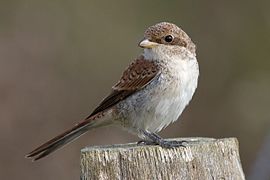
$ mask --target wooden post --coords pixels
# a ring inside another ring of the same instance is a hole
[[[138,180],[155,180],[159,179],[170,180],[194,180],[206,180],[210,179],[217,180],[244,180],[245,178],[241,165],[238,148],[238,142],[236,138],[215,139],[209,138],[185,138],[188,142],[185,149],[183,147],[168,149],[162,148],[158,146],[139,146],[135,143],[106,146],[85,147],[81,152],[81,179],[84,180]],[[179,141],[184,139],[175,139]]]

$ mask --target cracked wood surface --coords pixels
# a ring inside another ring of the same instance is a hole
[[[135,143],[104,146],[99,146],[87,147],[81,150],[81,180],[115,180],[121,179],[143,180],[154,179],[175,180],[179,179],[188,180],[206,180],[210,179],[215,180],[243,180],[245,179],[240,160],[238,146],[238,142],[236,138],[213,139],[213,138],[182,138],[174,140],[187,140],[186,148],[180,147],[179,148],[165,149],[158,146],[139,146]]]

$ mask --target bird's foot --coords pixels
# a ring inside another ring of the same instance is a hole
[[[159,143],[160,146],[164,148],[168,148],[179,147],[187,147],[182,143],[186,143],[188,142],[183,140],[181,141],[174,141],[176,140],[172,141],[164,140],[162,139]]]
[[[158,145],[158,143],[151,141],[143,140],[141,140],[137,142],[137,145]]]
[[[159,145],[164,148],[182,147],[187,147],[182,143],[187,143],[187,141],[181,140],[183,141],[178,141],[174,140],[170,141],[169,140],[165,140],[161,137],[154,133],[152,133],[142,130],[142,132],[149,140],[150,138],[150,141],[144,140],[139,141],[137,144],[140,145]]]

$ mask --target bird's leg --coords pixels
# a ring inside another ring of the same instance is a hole
[[[153,140],[161,137],[157,136],[156,136],[152,133],[148,132],[144,130],[139,130],[139,135],[140,133],[141,137],[145,137],[144,138],[136,143],[139,145],[158,145],[157,140]]]
[[[182,147],[184,147],[186,146],[182,144],[185,143],[187,143],[187,141],[171,141],[165,140],[161,137],[155,133],[151,133],[144,130],[141,130],[142,134],[147,137],[147,138],[151,140],[150,141],[142,140],[138,142],[138,144],[155,145],[159,145],[164,148]]]

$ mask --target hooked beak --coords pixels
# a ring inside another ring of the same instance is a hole
[[[140,47],[145,48],[151,49],[152,48],[157,46],[158,44],[159,43],[152,42],[147,39],[143,39],[139,44]]]

